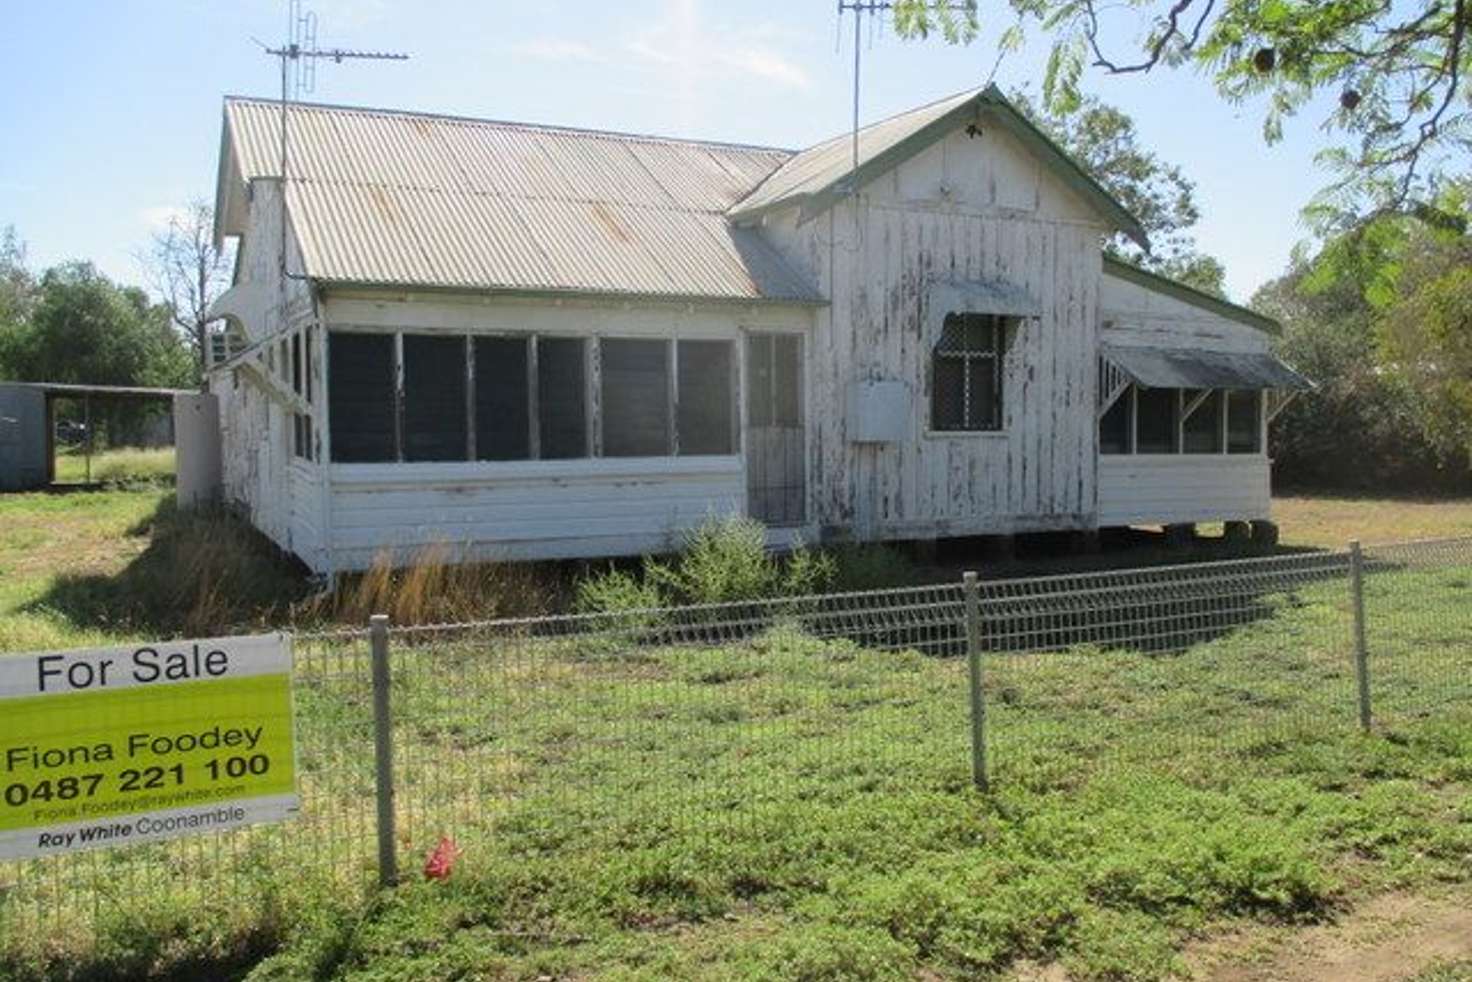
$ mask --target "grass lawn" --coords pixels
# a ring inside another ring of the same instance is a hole
[[[90,465],[90,479],[92,483],[112,485],[134,483],[166,484],[173,481],[175,473],[175,452],[173,447],[149,448],[118,447],[100,451],[92,455]],[[86,456],[79,451],[68,450],[57,455],[55,477],[57,484],[80,484],[88,481],[88,469]]]
[[[1273,502],[1273,518],[1280,525],[1283,544],[1340,549],[1356,537],[1366,544],[1467,536],[1472,535],[1472,499],[1417,499],[1306,497],[1276,497]]]
[[[1254,597],[1255,618],[1173,655],[1079,645],[1057,653],[996,655],[987,662],[995,788],[987,795],[971,789],[964,662],[776,629],[737,645],[627,648],[568,641],[492,645],[490,638],[429,636],[395,651],[401,857],[409,883],[390,894],[370,895],[372,747],[364,645],[350,640],[299,642],[299,765],[308,811],[294,823],[215,840],[184,840],[40,865],[23,876],[0,864],[0,978],[446,979],[451,978],[765,979],[975,978],[1049,965],[1081,978],[1159,978],[1192,970],[1202,946],[1232,938],[1236,960],[1347,918],[1372,899],[1398,893],[1466,909],[1472,899],[1472,568],[1376,572],[1367,583],[1378,731],[1357,734],[1343,581]],[[136,632],[164,615],[132,594],[162,595],[179,553],[143,534],[164,495],[158,491],[0,497],[0,649],[26,648]],[[444,833],[464,850],[448,882],[424,882],[417,867]],[[1472,953],[1412,955],[1405,973],[1453,980]]]

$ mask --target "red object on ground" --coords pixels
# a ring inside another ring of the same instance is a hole
[[[437,880],[447,879],[450,875],[455,861],[460,851],[451,836],[444,836],[427,858],[424,867],[424,874],[426,879]]]

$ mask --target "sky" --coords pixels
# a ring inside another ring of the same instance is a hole
[[[851,124],[853,91],[853,20],[841,23],[831,0],[306,0],[318,18],[319,45],[408,52],[409,62],[322,63],[308,100],[800,148],[842,132]],[[155,230],[192,197],[213,200],[224,94],[278,95],[279,67],[257,43],[278,44],[288,28],[287,0],[6,0],[5,33],[0,36],[0,228],[14,224],[35,269],[71,259],[87,259],[121,282],[144,282],[138,256]],[[1087,73],[1084,88],[1134,116],[1142,142],[1193,180],[1203,217],[1195,232],[1200,247],[1225,262],[1229,294],[1241,301],[1285,268],[1293,245],[1307,236],[1298,213],[1327,178],[1312,162],[1323,142],[1312,114],[1292,122],[1282,143],[1268,147],[1261,137],[1262,104],[1228,105],[1205,80],[1185,70],[1123,77]],[[1034,31],[1024,52],[996,60],[996,25],[969,47],[901,40],[871,22],[862,42],[861,116],[870,121],[994,79],[1004,89],[1039,89],[1047,39]]]

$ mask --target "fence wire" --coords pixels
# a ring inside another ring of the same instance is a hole
[[[926,797],[973,793],[965,590],[956,585],[606,614],[401,628],[390,631],[395,850],[409,877],[439,842],[452,837],[468,862],[513,861],[518,850],[609,850],[678,842],[697,867],[722,842],[791,821],[822,822],[825,808],[869,795]],[[1105,774],[1210,784],[1230,769],[1251,768],[1268,756],[1322,752],[1360,739],[1350,552],[1334,551],[1181,566],[980,582],[976,596],[987,752],[993,789],[1069,790]],[[170,909],[218,920],[221,937],[230,937],[232,919],[279,909],[287,918],[297,896],[316,890],[347,896],[372,887],[376,873],[373,685],[368,631],[298,635],[294,684],[302,813],[292,822],[144,846],[0,864],[0,937],[42,926],[54,936],[99,938]],[[1367,548],[1362,565],[1372,717],[1380,732],[1472,726],[1472,539]],[[883,833],[844,827],[834,837]]]

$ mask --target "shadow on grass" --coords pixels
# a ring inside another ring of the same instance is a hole
[[[180,512],[171,496],[126,532],[130,536],[149,536],[149,546],[118,574],[62,574],[47,592],[24,608],[28,612],[51,612],[78,628],[162,636],[177,634],[207,635],[254,627],[273,626],[288,618],[292,606],[310,593],[306,569],[239,518],[222,510]]]

